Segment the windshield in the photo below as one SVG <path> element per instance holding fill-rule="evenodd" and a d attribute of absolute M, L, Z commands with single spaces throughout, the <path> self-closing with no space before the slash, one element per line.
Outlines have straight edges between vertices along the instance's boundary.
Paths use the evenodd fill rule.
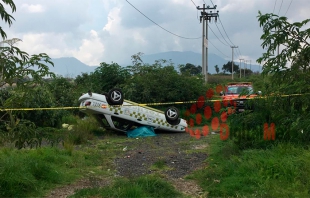
<path fill-rule="evenodd" d="M 253 94 L 253 88 L 250 86 L 231 86 L 227 88 L 227 90 L 226 94 L 239 94 L 237 95 L 243 94 L 241 95 L 245 94 L 243 95 Z"/>

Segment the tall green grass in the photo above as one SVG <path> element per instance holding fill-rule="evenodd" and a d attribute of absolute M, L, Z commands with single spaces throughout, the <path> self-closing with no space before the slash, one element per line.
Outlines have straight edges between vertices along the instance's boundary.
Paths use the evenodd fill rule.
<path fill-rule="evenodd" d="M 54 185 L 68 182 L 73 180 L 77 176 L 67 169 L 71 164 L 80 163 L 70 156 L 69 156 L 65 150 L 61 150 L 50 148 L 32 150 L 20 150 L 4 149 L 0 150 L 0 157 L 1 161 L 0 170 L 0 197 L 19 197 L 34 196 L 40 194 L 52 184 Z M 74 157 L 78 160 L 82 156 L 76 155 Z"/>
<path fill-rule="evenodd" d="M 116 153 L 121 151 L 121 147 L 113 144 L 108 144 L 106 148 L 102 149 L 100 148 L 84 148 L 79 146 L 79 150 L 63 148 L 65 149 L 47 147 L 35 149 L 24 149 L 20 150 L 5 148 L 0 149 L 0 197 L 41 197 L 52 188 L 61 185 L 69 183 L 91 172 L 94 174 L 106 175 L 113 174 L 107 170 L 109 169 L 113 169 L 113 165 L 110 161 Z"/>
<path fill-rule="evenodd" d="M 301 146 L 288 143 L 282 143 L 276 144 L 267 149 L 255 149 L 241 150 L 231 141 L 223 142 L 213 138 L 213 143 L 211 146 L 210 155 L 208 159 L 208 166 L 206 169 L 197 171 L 189 177 L 197 180 L 202 188 L 209 193 L 208 197 L 309 197 L 310 183 L 310 151 Z"/>
<path fill-rule="evenodd" d="M 310 114 L 309 115 L 310 106 L 308 105 L 310 101 L 308 96 L 304 95 L 287 96 L 279 95 L 270 95 L 262 98 L 246 101 L 247 104 L 253 107 L 253 110 L 249 110 L 242 113 L 230 115 L 228 119 L 230 130 L 230 137 L 242 148 L 263 148 L 273 143 L 270 141 L 264 141 L 264 123 L 268 124 L 269 127 L 272 122 L 275 124 L 275 139 L 274 143 L 281 142 L 289 142 L 307 145 L 310 139 L 310 122 L 308 118 Z"/>
<path fill-rule="evenodd" d="M 76 119 L 67 117 L 69 118 L 63 119 L 66 120 L 70 125 L 72 122 L 72 129 L 70 130 L 66 130 L 67 135 L 64 141 L 65 146 L 66 145 L 77 145 L 87 143 L 88 140 L 93 140 L 94 138 L 94 133 L 98 133 L 100 129 L 100 124 L 96 121 L 94 117 L 90 116 L 91 117 L 85 117 L 84 119 L 80 119 L 76 118 Z M 103 129 L 100 130 L 103 131 Z"/>

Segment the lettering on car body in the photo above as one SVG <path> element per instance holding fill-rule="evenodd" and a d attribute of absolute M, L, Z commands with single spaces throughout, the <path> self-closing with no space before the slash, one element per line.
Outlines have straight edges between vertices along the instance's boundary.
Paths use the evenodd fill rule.
<path fill-rule="evenodd" d="M 101 107 L 102 105 L 102 103 L 98 102 L 92 102 L 92 106 L 97 107 Z"/>

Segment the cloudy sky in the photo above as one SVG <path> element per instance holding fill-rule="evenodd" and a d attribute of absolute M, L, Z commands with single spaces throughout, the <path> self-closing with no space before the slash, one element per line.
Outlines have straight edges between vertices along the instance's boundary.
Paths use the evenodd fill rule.
<path fill-rule="evenodd" d="M 199 20 L 200 12 L 195 8 L 204 4 L 211 6 L 216 5 L 221 20 L 216 23 L 212 21 L 208 32 L 209 44 L 209 52 L 227 59 L 231 59 L 232 45 L 239 46 L 235 51 L 235 59 L 243 58 L 254 62 L 263 52 L 260 38 L 262 31 L 257 20 L 258 11 L 265 13 L 273 13 L 288 17 L 291 22 L 301 21 L 310 17 L 310 0 L 304 0 L 172 0 L 54 0 L 50 1 L 44 0 L 14 0 L 18 10 L 12 14 L 15 19 L 11 28 L 1 22 L 1 26 L 7 32 L 8 38 L 18 38 L 22 40 L 17 46 L 30 54 L 45 52 L 52 58 L 67 57 L 74 57 L 89 65 L 97 65 L 101 62 L 111 63 L 112 61 L 120 64 L 131 63 L 131 55 L 141 52 L 145 54 L 151 54 L 169 51 L 191 51 L 201 53 L 202 49 L 202 25 Z"/>

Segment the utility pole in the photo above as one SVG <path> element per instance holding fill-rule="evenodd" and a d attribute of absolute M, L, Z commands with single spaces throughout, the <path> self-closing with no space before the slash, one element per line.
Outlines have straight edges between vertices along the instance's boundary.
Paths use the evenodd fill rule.
<path fill-rule="evenodd" d="M 216 11 L 218 12 L 213 14 L 211 10 L 209 13 L 204 10 L 216 9 L 217 6 L 215 4 L 212 8 L 209 6 L 205 7 L 205 4 L 203 4 L 203 8 L 199 8 L 199 6 L 197 6 L 197 10 L 201 10 L 200 22 L 202 22 L 202 65 L 203 73 L 205 77 L 205 83 L 207 83 L 208 79 L 208 21 L 211 22 L 211 20 L 214 16 L 215 17 L 215 21 L 217 21 L 218 13 L 220 11 Z M 203 57 L 206 56 L 206 59 Z M 206 25 L 205 27 L 205 23 L 206 21 Z M 206 35 L 205 33 L 204 31 L 206 31 Z M 206 51 L 205 53 L 205 49 L 206 47 Z"/>
<path fill-rule="evenodd" d="M 245 59 L 239 59 L 240 61 L 239 69 L 240 71 L 240 79 L 241 77 L 241 61 Z"/>
<path fill-rule="evenodd" d="M 205 12 L 206 7 L 205 9 L 205 4 L 203 4 L 203 8 L 199 8 L 199 6 L 197 6 L 198 11 L 199 10 L 202 10 L 200 18 L 200 22 L 202 22 L 202 74 L 205 75 L 205 70 L 206 72 L 205 65 L 205 50 L 204 46 L 205 38 L 205 22 L 204 18 Z"/>
<path fill-rule="evenodd" d="M 244 60 L 244 78 L 245 76 L 246 64 L 247 60 Z"/>
<path fill-rule="evenodd" d="M 0 79 L 0 87 L 2 87 L 4 83 L 4 65 L 2 65 L 2 67 Z M 4 46 L 4 38 L 2 42 L 0 42 L 0 47 L 3 48 Z"/>
<path fill-rule="evenodd" d="M 251 59 L 250 62 L 250 71 L 252 71 L 251 68 Z M 250 74 L 251 76 L 251 73 Z"/>
<path fill-rule="evenodd" d="M 234 65 L 233 60 L 233 54 L 234 56 L 233 51 L 234 48 L 238 48 L 238 46 L 231 46 L 232 50 L 232 81 L 233 79 L 233 72 L 234 74 L 233 65 Z"/>
<path fill-rule="evenodd" d="M 279 55 L 279 47 L 280 45 L 278 43 L 277 50 L 277 55 Z M 272 31 L 270 32 L 278 33 L 277 28 L 276 30 L 276 27 L 274 31 Z"/>

